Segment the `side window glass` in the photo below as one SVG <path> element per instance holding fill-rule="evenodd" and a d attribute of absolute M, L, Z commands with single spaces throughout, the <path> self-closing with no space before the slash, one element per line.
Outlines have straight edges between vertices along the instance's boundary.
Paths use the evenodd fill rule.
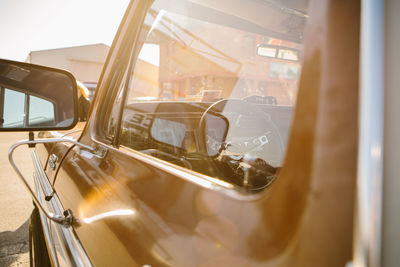
<path fill-rule="evenodd" d="M 4 89 L 4 110 L 3 119 L 4 117 L 3 127 L 22 127 L 25 122 L 25 107 L 26 99 L 25 101 L 26 94 L 14 90 Z"/>
<path fill-rule="evenodd" d="M 226 181 L 246 191 L 257 192 L 267 187 L 276 177 L 283 163 L 293 108 L 295 104 L 301 68 L 301 59 L 303 32 L 307 16 L 306 11 L 307 6 L 300 5 L 296 7 L 252 1 L 251 12 L 238 6 L 249 6 L 247 1 L 235 1 L 236 5 L 222 7 L 211 1 L 195 1 L 166 1 L 156 0 L 148 10 L 141 31 L 141 39 L 133 72 L 129 74 L 130 80 L 123 110 L 119 143 L 124 146 L 191 170 Z"/>
<path fill-rule="evenodd" d="M 49 125 L 53 125 L 55 120 L 55 109 L 54 105 L 51 101 L 21 92 L 11 89 L 0 87 L 0 101 L 4 102 L 3 110 L 0 110 L 1 116 L 1 126 L 5 128 L 20 127 L 29 126 L 33 127 L 37 126 L 37 127 Z"/>
<path fill-rule="evenodd" d="M 38 124 L 47 121 L 54 121 L 54 104 L 51 102 L 47 100 L 33 96 L 30 96 L 29 107 L 29 124 L 32 125 Z"/>

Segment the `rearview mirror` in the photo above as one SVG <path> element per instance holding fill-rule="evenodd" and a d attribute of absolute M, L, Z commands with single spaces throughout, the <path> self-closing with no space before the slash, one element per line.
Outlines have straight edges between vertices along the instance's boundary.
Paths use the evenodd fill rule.
<path fill-rule="evenodd" d="M 65 130 L 73 128 L 77 122 L 77 88 L 76 81 L 72 74 L 66 71 L 37 65 L 0 59 L 0 131 L 24 131 L 47 130 Z"/>

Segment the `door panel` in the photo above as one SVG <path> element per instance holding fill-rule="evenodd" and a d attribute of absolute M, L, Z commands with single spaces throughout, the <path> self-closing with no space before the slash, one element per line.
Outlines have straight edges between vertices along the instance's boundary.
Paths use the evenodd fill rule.
<path fill-rule="evenodd" d="M 221 260 L 228 265 L 237 264 L 264 265 L 270 259 L 278 254 L 288 240 L 290 231 L 276 239 L 273 221 L 268 220 L 268 211 L 263 208 L 267 197 L 262 197 L 254 201 L 239 201 L 219 193 L 211 191 L 140 162 L 120 151 L 110 148 L 105 158 L 98 158 L 94 155 L 75 147 L 66 157 L 61 167 L 55 185 L 64 206 L 70 208 L 80 224 L 74 227 L 88 255 L 96 266 L 119 265 L 141 266 L 147 264 L 154 266 L 186 266 L 212 263 Z M 272 249 L 266 250 L 266 246 Z"/>

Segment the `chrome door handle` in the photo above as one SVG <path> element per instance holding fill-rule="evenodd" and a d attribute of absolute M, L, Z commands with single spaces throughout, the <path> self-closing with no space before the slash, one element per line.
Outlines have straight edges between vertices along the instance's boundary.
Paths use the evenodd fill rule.
<path fill-rule="evenodd" d="M 58 159 L 58 157 L 54 154 L 52 154 L 49 158 L 49 159 L 48 163 L 51 169 L 54 170 L 56 169 L 56 163 Z"/>

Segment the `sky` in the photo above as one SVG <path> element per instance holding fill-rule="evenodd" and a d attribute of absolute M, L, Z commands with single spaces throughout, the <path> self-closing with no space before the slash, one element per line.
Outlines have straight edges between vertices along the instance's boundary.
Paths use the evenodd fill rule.
<path fill-rule="evenodd" d="M 0 0 L 0 58 L 21 61 L 25 61 L 28 55 L 32 51 L 59 48 L 92 44 L 103 43 L 110 46 L 126 9 L 130 0 Z"/>

